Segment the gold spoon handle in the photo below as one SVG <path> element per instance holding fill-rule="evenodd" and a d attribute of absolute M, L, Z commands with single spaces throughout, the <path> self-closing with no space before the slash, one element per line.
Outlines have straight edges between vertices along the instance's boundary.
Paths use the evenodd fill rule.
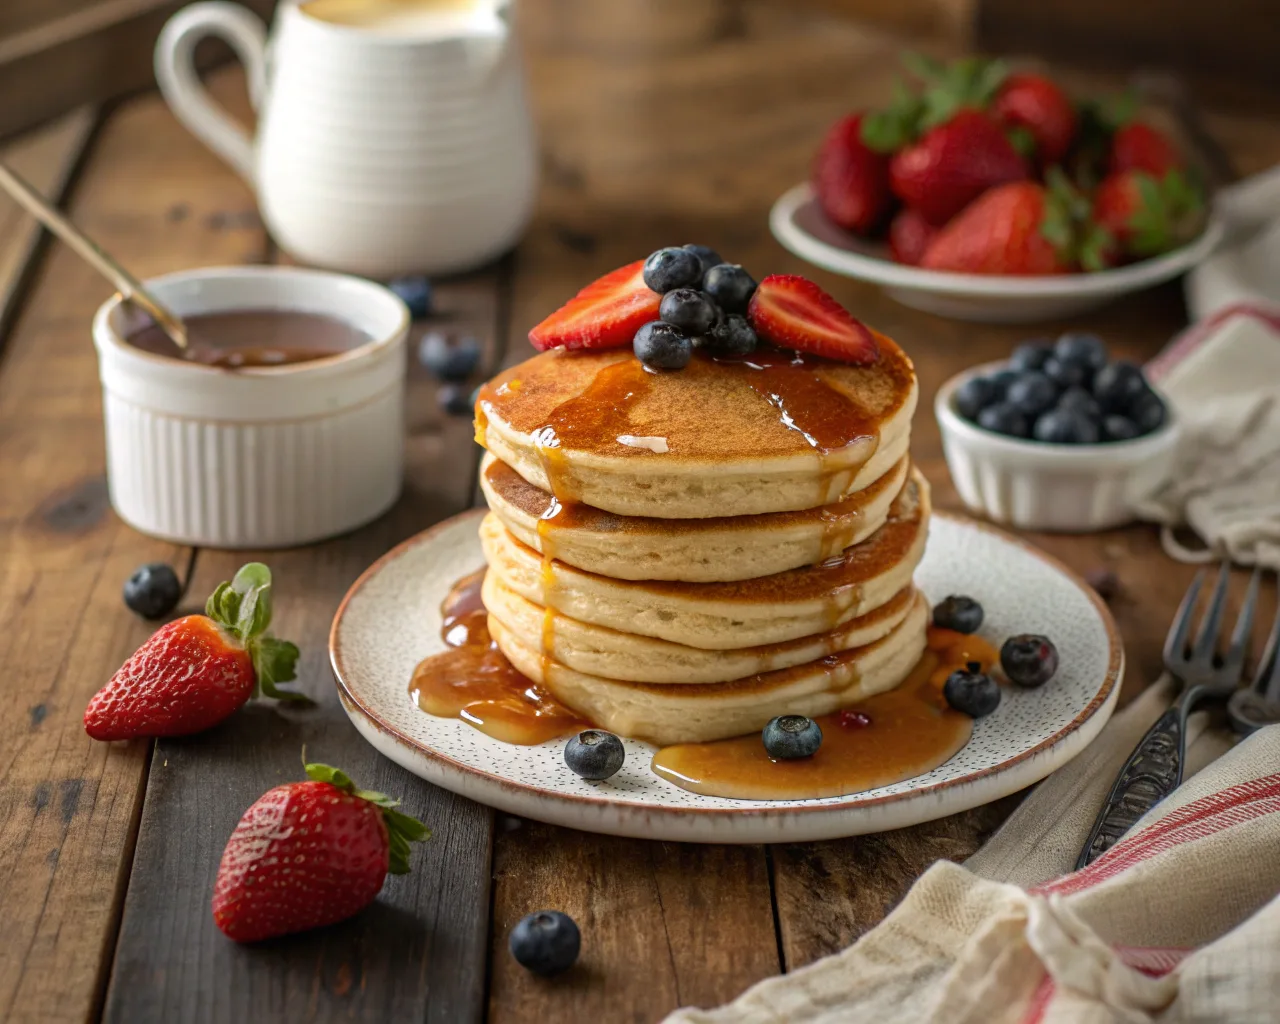
<path fill-rule="evenodd" d="M 186 350 L 188 343 L 185 327 L 180 319 L 154 298 L 138 280 L 52 206 L 28 182 L 0 161 L 0 185 L 22 206 L 58 237 L 116 286 L 122 297 L 145 311 L 181 350 Z"/>

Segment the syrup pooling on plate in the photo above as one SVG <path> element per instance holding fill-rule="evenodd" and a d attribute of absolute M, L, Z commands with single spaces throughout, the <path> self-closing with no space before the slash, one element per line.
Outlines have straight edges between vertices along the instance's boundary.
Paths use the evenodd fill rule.
<path fill-rule="evenodd" d="M 773 761 L 766 753 L 759 733 L 708 743 L 682 744 L 661 748 L 650 765 L 655 774 L 681 788 L 710 796 L 760 800 L 813 799 L 862 792 L 924 774 L 953 757 L 967 742 L 972 732 L 972 719 L 949 708 L 942 694 L 942 681 L 964 663 L 954 659 L 965 654 L 954 642 L 955 633 L 930 630 L 928 649 L 906 679 L 893 690 L 873 696 L 841 712 L 816 718 L 823 732 L 823 744 L 811 758 Z"/>
<path fill-rule="evenodd" d="M 519 745 L 534 745 L 579 731 L 589 724 L 515 669 L 490 638 L 481 592 L 485 573 L 483 569 L 456 582 L 442 604 L 442 637 L 449 648 L 422 661 L 416 668 L 408 689 L 422 711 L 441 717 L 458 717 L 498 740 Z"/>

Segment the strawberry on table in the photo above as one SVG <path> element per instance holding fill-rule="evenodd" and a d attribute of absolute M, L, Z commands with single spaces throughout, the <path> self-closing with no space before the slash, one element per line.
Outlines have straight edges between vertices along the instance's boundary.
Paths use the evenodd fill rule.
<path fill-rule="evenodd" d="M 388 873 L 408 873 L 409 843 L 428 839 L 430 831 L 417 820 L 394 809 L 400 802 L 378 792 L 359 790 L 344 772 L 324 764 L 305 764 L 309 781 L 288 783 L 269 790 L 245 811 L 227 842 L 216 877 L 212 909 L 215 922 L 222 932 L 237 942 L 252 942 L 335 923 L 353 915 L 375 900 Z"/>
<path fill-rule="evenodd" d="M 928 222 L 920 212 L 910 207 L 905 207 L 896 214 L 889 226 L 888 239 L 891 258 L 897 262 L 907 265 L 918 265 L 930 243 L 940 229 Z"/>
<path fill-rule="evenodd" d="M 879 358 L 879 349 L 874 337 L 868 328 L 850 314 L 833 298 L 812 281 L 797 275 L 769 275 L 760 282 L 749 304 L 747 317 L 758 336 L 780 348 L 791 349 L 857 365 L 869 365 Z"/>
<path fill-rule="evenodd" d="M 1096 223 L 1111 234 L 1123 255 L 1133 258 L 1147 258 L 1170 250 L 1191 240 L 1203 227 L 1205 210 L 1202 197 L 1181 171 L 1175 169 L 1158 178 L 1144 171 L 1132 170 L 1111 174 L 1100 183 L 1093 196 L 1093 216 Z"/>
<path fill-rule="evenodd" d="M 864 235 L 871 233 L 881 226 L 893 200 L 889 186 L 888 157 L 869 148 L 862 138 L 863 113 L 856 113 L 841 119 L 829 131 L 816 157 L 812 172 L 814 188 L 822 210 L 833 223 L 849 231 Z"/>
<path fill-rule="evenodd" d="M 1158 178 L 1163 178 L 1169 171 L 1183 168 L 1183 161 L 1177 148 L 1165 134 L 1147 124 L 1139 121 L 1132 121 L 1117 128 L 1112 136 L 1108 162 L 1109 171 L 1115 173 L 1134 170 L 1143 171 Z"/>
<path fill-rule="evenodd" d="M 606 349 L 630 346 L 637 330 L 646 323 L 657 320 L 662 296 L 648 287 L 643 279 L 644 259 L 615 270 L 585 287 L 564 305 L 529 331 L 529 341 L 539 352 L 556 348 L 577 349 Z"/>
<path fill-rule="evenodd" d="M 205 730 L 227 718 L 257 692 L 276 699 L 307 700 L 302 694 L 277 689 L 277 683 L 294 679 L 298 647 L 266 633 L 272 616 L 271 573 L 262 563 L 249 563 L 239 570 L 232 581 L 221 583 L 207 602 L 205 615 L 190 615 L 166 624 L 138 649 L 91 700 L 84 714 L 85 731 L 96 740 L 187 735 Z"/>
<path fill-rule="evenodd" d="M 1076 132 L 1076 115 L 1070 99 L 1058 85 L 1046 76 L 1024 72 L 1009 74 L 999 86 L 992 102 L 992 114 L 1000 124 L 1013 131 L 1025 132 L 1032 143 L 1034 157 L 1041 166 L 1056 164 L 1067 154 Z"/>

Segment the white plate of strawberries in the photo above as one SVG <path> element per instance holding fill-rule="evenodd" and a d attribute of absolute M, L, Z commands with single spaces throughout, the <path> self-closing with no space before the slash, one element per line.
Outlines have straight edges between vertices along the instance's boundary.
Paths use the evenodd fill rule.
<path fill-rule="evenodd" d="M 826 270 L 882 285 L 902 304 L 946 316 L 985 322 L 1031 322 L 1071 315 L 1178 276 L 1213 252 L 1223 233 L 1188 162 L 1173 141 L 1156 127 L 1135 118 L 1126 100 L 1076 102 L 1044 74 L 1011 71 L 1000 62 L 968 57 L 947 65 L 909 54 L 904 59 L 915 85 L 903 85 L 885 110 L 852 113 L 832 126 L 817 153 L 810 182 L 796 186 L 777 200 L 770 215 L 772 233 L 793 253 Z"/>

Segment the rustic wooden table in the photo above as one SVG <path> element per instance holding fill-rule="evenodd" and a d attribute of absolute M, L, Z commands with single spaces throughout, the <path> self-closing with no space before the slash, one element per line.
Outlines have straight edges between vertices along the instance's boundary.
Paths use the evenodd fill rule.
<path fill-rule="evenodd" d="M 294 1021 L 318 1019 L 434 1021 L 655 1020 L 679 1004 L 718 1004 L 757 980 L 838 950 L 874 924 L 935 857 L 964 858 L 1004 819 L 1018 798 L 901 832 L 817 844 L 721 847 L 617 840 L 504 817 L 421 782 L 375 754 L 353 731 L 339 705 L 327 663 L 326 632 L 340 598 L 361 570 L 396 542 L 474 503 L 477 454 L 469 421 L 443 416 L 424 371 L 411 372 L 407 492 L 392 513 L 354 535 L 303 549 L 265 554 L 278 576 L 278 632 L 301 642 L 300 686 L 319 703 L 313 710 L 252 705 L 212 732 L 188 740 L 107 745 L 87 740 L 79 720 L 89 697 L 150 631 L 121 605 L 120 586 L 138 563 L 163 559 L 186 571 L 192 595 L 202 595 L 245 560 L 241 554 L 180 548 L 133 533 L 111 513 L 106 494 L 99 389 L 88 321 L 110 289 L 65 248 L 39 247 L 37 231 L 6 206 L 0 242 L 0 683 L 8 705 L 0 746 L 0 1018 L 7 1021 Z M 766 3 L 690 6 L 683 17 L 652 25 L 598 32 L 535 2 L 525 35 L 544 154 L 544 186 L 536 221 L 518 251 L 492 268 L 438 285 L 438 308 L 447 328 L 482 339 L 489 369 L 526 355 L 525 330 L 584 283 L 663 244 L 704 241 L 760 273 L 809 271 L 769 238 L 765 214 L 774 196 L 803 176 L 824 125 L 848 108 L 887 96 L 900 41 Z M 177 125 L 157 95 L 141 96 L 108 113 L 81 112 L 9 147 L 6 157 L 66 205 L 75 219 L 141 276 L 197 265 L 278 261 L 245 185 Z M 413 874 L 390 881 L 376 905 L 345 924 L 254 948 L 238 948 L 215 931 L 209 910 L 212 880 L 225 839 L 242 810 L 269 786 L 298 777 L 301 746 L 313 757 L 341 765 L 365 785 L 399 795 L 435 832 L 414 855 Z M 1156 676 L 1161 636 L 1192 571 L 1163 557 L 1153 530 L 1137 527 L 1098 536 L 1032 538 L 1079 571 L 1108 566 L 1123 583 L 1113 606 L 1129 652 L 1127 697 Z M 938 383 L 961 367 L 1002 356 L 1026 331 L 959 324 L 904 310 L 870 288 L 818 273 L 820 283 L 914 354 L 923 389 L 913 449 L 943 508 L 956 508 L 929 405 Z M 551 983 L 527 975 L 505 952 L 507 931 L 522 914 L 548 906 L 570 912 L 584 931 L 580 966 Z M 1129 300 L 1085 320 L 1129 357 L 1147 358 L 1185 322 L 1179 291 L 1173 285 Z M 1280 161 L 1280 120 L 1210 110 L 1207 123 L 1243 173 Z M 215 90 L 235 109 L 248 113 L 238 69 L 216 75 Z"/>

